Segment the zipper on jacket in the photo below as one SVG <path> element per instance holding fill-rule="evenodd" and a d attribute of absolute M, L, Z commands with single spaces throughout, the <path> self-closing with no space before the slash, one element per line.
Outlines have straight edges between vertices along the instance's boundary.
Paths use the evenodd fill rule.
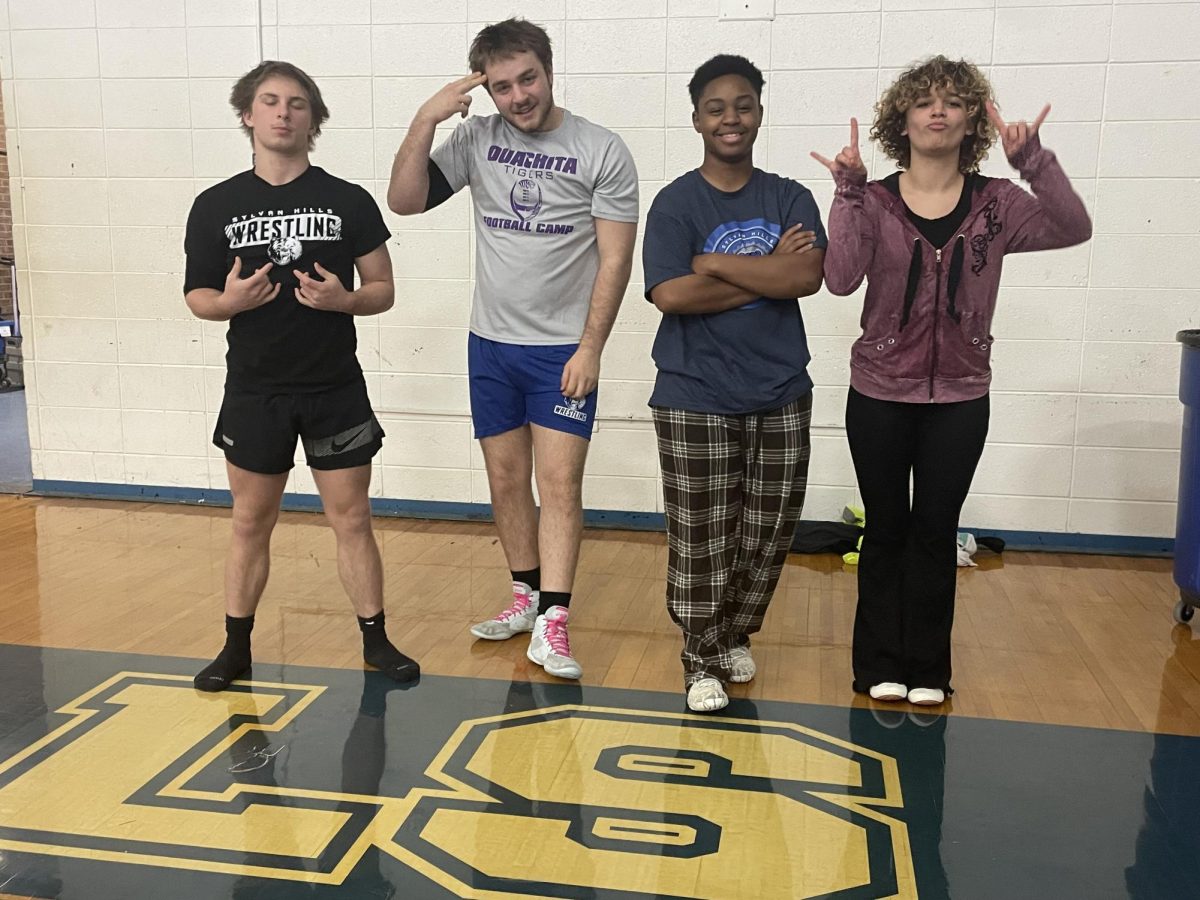
<path fill-rule="evenodd" d="M 939 248 L 935 248 L 935 289 L 932 340 L 931 367 L 930 372 L 929 399 L 932 403 L 934 399 L 936 374 L 938 359 L 938 336 L 940 316 L 941 263 L 943 251 Z"/>

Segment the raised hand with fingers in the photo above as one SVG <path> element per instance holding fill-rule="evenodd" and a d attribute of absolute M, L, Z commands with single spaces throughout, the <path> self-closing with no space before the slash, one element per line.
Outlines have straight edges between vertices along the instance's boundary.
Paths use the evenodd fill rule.
<path fill-rule="evenodd" d="M 850 143 L 846 146 L 831 160 L 815 152 L 810 152 L 811 156 L 826 167 L 836 177 L 842 173 L 863 178 L 867 177 L 867 170 L 862 160 L 859 149 L 858 120 L 852 117 L 850 121 Z"/>
<path fill-rule="evenodd" d="M 772 251 L 772 255 L 792 253 L 801 253 L 812 249 L 815 239 L 815 231 L 805 231 L 802 223 L 798 223 L 785 231 Z"/>
<path fill-rule="evenodd" d="M 269 275 L 274 263 L 268 262 L 256 270 L 246 278 L 241 278 L 242 262 L 240 257 L 235 256 L 231 269 L 227 276 L 222 298 L 228 305 L 231 316 L 256 308 L 276 298 L 281 288 L 279 283 L 272 284 Z"/>
<path fill-rule="evenodd" d="M 459 113 L 463 118 L 467 117 L 472 100 L 470 91 L 486 82 L 486 75 L 477 71 L 444 86 L 431 97 L 421 106 L 418 115 L 424 116 L 437 123 L 444 121 Z"/>
<path fill-rule="evenodd" d="M 990 121 L 996 129 L 1001 141 L 1007 159 L 1012 163 L 1019 153 L 1034 137 L 1051 109 L 1050 104 L 1046 104 L 1032 124 L 1027 124 L 1024 120 L 1014 123 L 1005 123 L 994 104 L 989 100 L 985 104 L 987 114 Z"/>
<path fill-rule="evenodd" d="M 322 279 L 316 279 L 297 269 L 292 271 L 299 282 L 295 295 L 299 302 L 314 309 L 339 312 L 348 312 L 351 302 L 351 295 L 346 291 L 339 278 L 315 261 L 314 268 Z"/>

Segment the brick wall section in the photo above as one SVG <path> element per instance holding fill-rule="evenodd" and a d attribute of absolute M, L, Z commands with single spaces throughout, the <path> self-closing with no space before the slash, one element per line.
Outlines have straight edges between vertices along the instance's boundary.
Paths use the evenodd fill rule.
<path fill-rule="evenodd" d="M 14 253 L 12 217 L 11 189 L 7 151 L 7 140 L 4 120 L 3 99 L 0 95 L 0 319 L 14 319 L 14 306 L 12 268 L 14 264 Z"/>

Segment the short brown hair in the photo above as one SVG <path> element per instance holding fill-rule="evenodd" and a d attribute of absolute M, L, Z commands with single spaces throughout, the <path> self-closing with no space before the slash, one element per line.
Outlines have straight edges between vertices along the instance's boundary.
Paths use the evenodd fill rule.
<path fill-rule="evenodd" d="M 284 61 L 266 60 L 237 80 L 231 92 L 229 101 L 237 116 L 243 131 L 253 140 L 252 131 L 244 122 L 243 115 L 251 111 L 254 98 L 260 85 L 271 77 L 285 77 L 298 83 L 307 96 L 310 105 L 313 126 L 308 137 L 308 146 L 310 151 L 315 147 L 315 137 L 320 136 L 322 124 L 328 120 L 330 113 L 322 98 L 320 90 L 311 77 L 297 66 Z"/>
<path fill-rule="evenodd" d="M 960 148 L 959 169 L 963 174 L 977 171 L 996 136 L 985 111 L 985 102 L 993 98 L 991 84 L 976 66 L 964 60 L 953 61 L 942 55 L 937 55 L 902 73 L 884 93 L 875 106 L 876 117 L 871 130 L 871 138 L 878 141 L 887 156 L 895 160 L 902 168 L 907 169 L 911 161 L 911 146 L 908 136 L 903 133 L 906 126 L 906 113 L 915 101 L 939 89 L 948 90 L 963 99 L 973 134 L 966 135 Z"/>
<path fill-rule="evenodd" d="M 468 59 L 469 66 L 472 72 L 483 72 L 487 63 L 497 58 L 508 58 L 524 51 L 532 51 L 549 74 L 552 70 L 552 54 L 550 37 L 543 28 L 522 18 L 512 18 L 487 26 L 478 32 L 469 48 Z"/>

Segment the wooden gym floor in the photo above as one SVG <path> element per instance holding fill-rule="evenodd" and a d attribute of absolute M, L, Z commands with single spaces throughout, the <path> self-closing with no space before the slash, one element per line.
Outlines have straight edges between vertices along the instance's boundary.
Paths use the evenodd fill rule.
<path fill-rule="evenodd" d="M 1170 615 L 1177 597 L 1169 560 L 1022 552 L 984 554 L 977 569 L 960 570 L 954 646 L 956 693 L 945 709 L 957 715 L 1200 736 L 1200 643 Z M 230 522 L 227 509 L 143 503 L 0 497 L 0 640 L 9 643 L 208 659 L 220 648 L 223 632 L 222 577 Z M 419 659 L 426 674 L 554 681 L 525 659 L 522 642 L 476 642 L 467 628 L 506 605 L 509 577 L 494 529 L 489 523 L 376 518 L 384 566 L 389 635 L 400 648 Z M 583 684 L 671 692 L 681 690 L 680 638 L 665 609 L 666 538 L 660 533 L 588 530 L 584 540 L 573 598 L 572 645 L 584 668 Z M 750 685 L 730 687 L 735 696 L 843 706 L 871 704 L 851 692 L 849 648 L 855 601 L 855 572 L 834 555 L 790 556 L 755 650 L 761 674 Z M 272 572 L 253 632 L 255 661 L 360 669 L 359 635 L 336 573 L 334 539 L 319 513 L 283 513 L 273 541 Z"/>
<path fill-rule="evenodd" d="M 190 677 L 222 643 L 222 573 L 231 520 L 225 508 L 0 496 L 0 898 L 253 898 L 355 900 L 395 897 L 788 898 L 1200 897 L 1200 639 L 1171 619 L 1176 596 L 1168 560 L 1010 552 L 960 572 L 953 700 L 932 713 L 900 704 L 877 705 L 850 691 L 849 647 L 855 595 L 855 573 L 834 556 L 791 556 L 754 652 L 760 672 L 719 716 L 688 715 L 682 702 L 678 633 L 664 610 L 665 538 L 653 532 L 587 531 L 573 601 L 572 645 L 585 670 L 581 684 L 552 679 L 525 659 L 526 640 L 475 642 L 467 630 L 507 601 L 508 574 L 491 524 L 377 518 L 385 569 L 389 635 L 424 667 L 420 684 L 404 688 L 362 668 L 358 630 L 337 578 L 332 534 L 317 513 L 284 513 L 274 537 L 272 575 L 256 621 L 252 680 L 218 695 L 193 691 Z"/>

